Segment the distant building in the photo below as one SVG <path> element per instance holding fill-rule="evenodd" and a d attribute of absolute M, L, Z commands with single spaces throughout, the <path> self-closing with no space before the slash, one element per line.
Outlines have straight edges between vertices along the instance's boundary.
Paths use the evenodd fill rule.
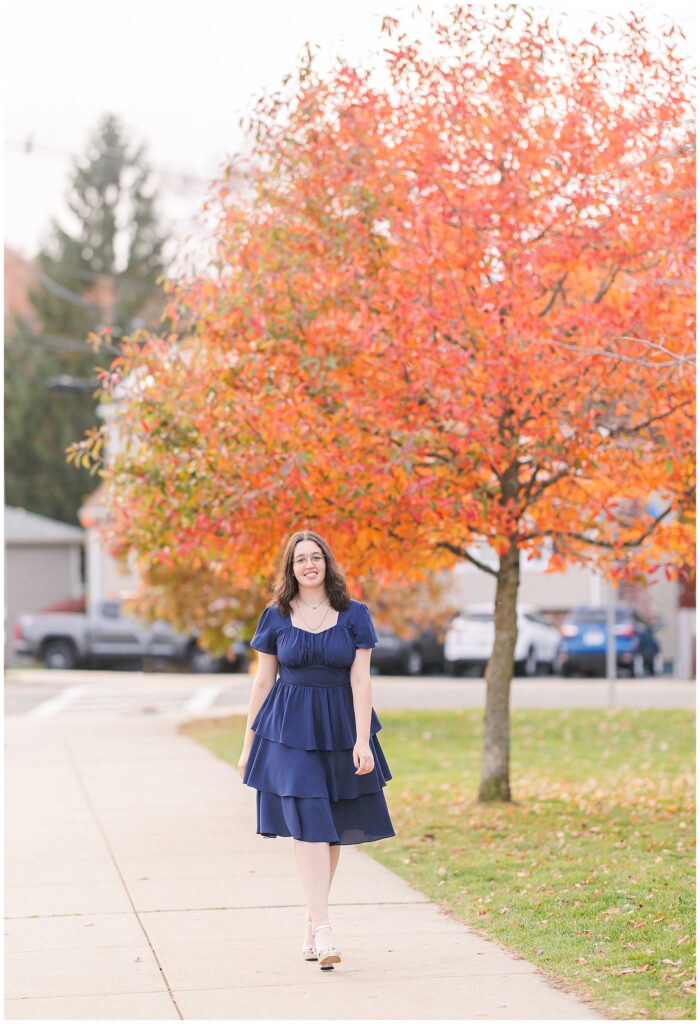
<path fill-rule="evenodd" d="M 680 584 L 677 631 L 678 641 L 678 655 L 675 673 L 680 678 L 697 678 L 696 651 L 696 573 L 689 565 L 684 572 Z"/>
<path fill-rule="evenodd" d="M 123 570 L 119 562 L 108 552 L 101 538 L 101 529 L 110 519 L 109 509 L 102 504 L 104 492 L 104 482 L 100 484 L 84 501 L 79 511 L 79 519 L 85 529 L 86 541 L 86 608 L 94 613 L 100 601 L 111 595 L 124 596 L 137 588 L 138 576 Z M 103 411 L 98 408 L 98 415 Z"/>
<path fill-rule="evenodd" d="M 6 665 L 20 662 L 14 656 L 14 627 L 21 614 L 44 609 L 53 603 L 82 597 L 85 589 L 85 531 L 81 528 L 15 507 L 5 505 L 4 518 L 5 568 L 4 591 L 5 615 L 4 660 Z"/>
<path fill-rule="evenodd" d="M 36 327 L 36 316 L 29 301 L 28 294 L 30 287 L 36 285 L 35 269 L 32 262 L 14 249 L 6 247 L 4 251 L 4 321 L 6 330 L 13 325 L 15 316 L 21 317 L 27 321 L 31 327 Z"/>

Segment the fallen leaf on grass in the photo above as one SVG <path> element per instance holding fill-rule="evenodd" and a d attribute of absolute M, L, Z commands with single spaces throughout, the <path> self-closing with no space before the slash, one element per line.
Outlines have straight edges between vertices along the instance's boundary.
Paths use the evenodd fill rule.
<path fill-rule="evenodd" d="M 614 976 L 618 976 L 636 973 L 645 973 L 649 967 L 649 964 L 645 964 L 637 967 L 628 967 L 617 969 L 604 968 L 605 972 Z"/>

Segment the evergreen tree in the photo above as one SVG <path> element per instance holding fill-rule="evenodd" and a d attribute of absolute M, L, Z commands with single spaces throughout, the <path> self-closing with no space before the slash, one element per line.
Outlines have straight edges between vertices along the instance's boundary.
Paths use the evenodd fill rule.
<path fill-rule="evenodd" d="M 132 149 L 117 118 L 107 114 L 90 138 L 84 157 L 75 160 L 67 202 L 74 224 L 65 229 L 55 218 L 34 264 L 37 285 L 29 290 L 32 318 L 15 318 L 14 329 L 8 332 L 5 355 L 5 482 L 7 503 L 77 525 L 79 506 L 100 480 L 65 460 L 65 448 L 98 421 L 94 393 L 98 386 L 95 368 L 108 366 L 115 353 L 103 348 L 96 354 L 87 341 L 88 332 L 108 323 L 116 336 L 130 332 L 141 323 L 152 328 L 157 327 L 165 299 L 156 279 L 164 270 L 163 247 L 167 239 L 159 224 L 144 146 Z M 84 390 L 55 390 L 48 385 L 63 374 L 84 383 Z"/>

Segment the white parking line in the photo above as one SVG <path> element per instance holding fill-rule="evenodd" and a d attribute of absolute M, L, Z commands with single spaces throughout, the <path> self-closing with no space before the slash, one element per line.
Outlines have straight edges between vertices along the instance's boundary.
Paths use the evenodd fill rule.
<path fill-rule="evenodd" d="M 77 700 L 84 694 L 90 691 L 91 687 L 84 685 L 77 685 L 66 688 L 53 697 L 38 704 L 28 712 L 28 717 L 37 717 L 42 718 L 51 717 L 58 714 Z"/>
<path fill-rule="evenodd" d="M 198 716 L 209 710 L 219 697 L 227 688 L 228 684 L 224 682 L 200 686 L 194 691 L 150 689 L 146 691 L 133 688 L 103 690 L 98 687 L 83 684 L 65 688 L 59 693 L 37 705 L 28 712 L 28 716 L 43 718 L 52 717 L 65 712 L 71 714 L 108 713 L 112 711 L 126 712 L 140 710 L 147 706 L 152 710 L 171 711 L 176 710 L 186 716 Z"/>
<path fill-rule="evenodd" d="M 208 710 L 214 703 L 218 696 L 227 689 L 227 684 L 218 683 L 203 686 L 196 691 L 183 707 L 183 712 L 188 715 L 200 715 Z"/>

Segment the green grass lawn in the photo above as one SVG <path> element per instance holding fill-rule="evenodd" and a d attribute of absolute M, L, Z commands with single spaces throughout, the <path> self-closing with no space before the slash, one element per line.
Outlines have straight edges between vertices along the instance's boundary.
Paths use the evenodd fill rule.
<path fill-rule="evenodd" d="M 682 710 L 513 710 L 512 715 L 511 778 L 513 805 L 477 803 L 483 713 L 471 709 L 458 711 L 382 711 L 380 738 L 394 777 L 384 789 L 397 836 L 362 848 L 473 928 L 535 964 L 566 987 L 592 998 L 601 1010 L 613 1018 L 694 1019 L 695 885 L 694 712 Z M 245 722 L 243 716 L 189 723 L 184 730 L 234 765 L 239 757 Z"/>

